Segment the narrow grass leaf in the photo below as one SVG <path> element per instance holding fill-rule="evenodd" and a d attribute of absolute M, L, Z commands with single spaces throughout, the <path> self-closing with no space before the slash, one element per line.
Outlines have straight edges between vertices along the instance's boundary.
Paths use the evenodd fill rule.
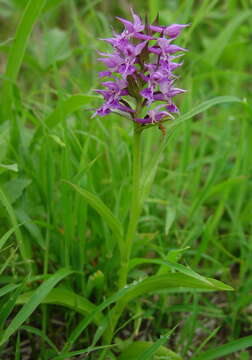
<path fill-rule="evenodd" d="M 27 45 L 30 36 L 34 25 L 39 17 L 42 10 L 47 0 L 35 0 L 37 1 L 30 0 L 27 4 L 20 22 L 17 28 L 15 38 L 13 42 L 9 53 L 6 70 L 5 76 L 10 79 L 10 81 L 6 80 L 4 85 L 3 92 L 5 94 L 4 101 L 4 107 L 8 113 L 10 110 L 12 99 L 12 82 L 14 83 L 16 79 L 22 63 Z"/>
<path fill-rule="evenodd" d="M 168 127 L 170 128 L 179 124 L 207 110 L 213 106 L 216 105 L 224 103 L 235 102 L 242 102 L 242 100 L 236 97 L 232 96 L 220 96 L 207 100 L 196 106 L 186 113 L 182 115 L 171 125 Z"/>
<path fill-rule="evenodd" d="M 45 119 L 45 124 L 47 127 L 51 129 L 57 125 L 62 118 L 62 114 L 65 118 L 66 117 L 70 114 L 80 109 L 85 105 L 90 104 L 90 102 L 97 98 L 96 96 L 92 95 L 87 95 L 77 94 L 71 96 L 65 100 L 58 104 L 57 108 Z"/>
<path fill-rule="evenodd" d="M 243 102 L 239 98 L 232 96 L 219 96 L 208 100 L 207 100 L 198 105 L 197 105 L 174 121 L 174 123 L 168 126 L 168 131 L 169 129 L 168 135 L 165 141 L 163 140 L 160 145 L 153 155 L 149 162 L 149 164 L 144 171 L 141 180 L 141 201 L 143 202 L 148 195 L 155 177 L 160 159 L 163 152 L 166 147 L 168 142 L 173 134 L 171 130 L 176 130 L 176 128 L 180 126 L 184 121 L 190 119 L 195 116 L 205 111 L 215 105 L 224 103 L 233 102 Z"/>
<path fill-rule="evenodd" d="M 15 229 L 14 227 L 9 230 L 1 237 L 0 242 L 0 251 L 2 248 L 8 240 L 13 233 L 14 233 Z"/>
<path fill-rule="evenodd" d="M 41 338 L 57 353 L 59 353 L 59 351 L 53 342 L 40 330 L 31 326 L 27 326 L 25 325 L 21 327 L 20 330 L 23 330 L 35 335 Z"/>
<path fill-rule="evenodd" d="M 95 209 L 102 218 L 106 221 L 112 232 L 114 234 L 118 241 L 120 250 L 122 251 L 123 247 L 123 230 L 122 225 L 119 221 L 113 214 L 109 208 L 95 195 L 84 189 L 74 184 L 67 181 L 63 181 L 68 184 L 83 197 L 84 197 L 91 207 Z"/>
<path fill-rule="evenodd" d="M 63 360 L 67 358 L 67 359 L 72 358 L 76 356 L 89 353 L 100 350 L 109 349 L 115 347 L 115 345 L 103 345 L 105 346 L 90 347 L 86 348 L 86 349 L 74 351 L 72 352 L 68 352 L 61 354 L 60 355 L 53 358 L 52 360 Z"/>
<path fill-rule="evenodd" d="M 46 297 L 49 293 L 57 284 L 57 283 L 74 272 L 71 270 L 62 268 L 48 279 L 41 285 L 37 289 L 32 296 L 28 301 L 21 309 L 13 319 L 7 328 L 4 332 L 1 339 L 0 344 L 1 345 L 6 342 L 13 333 L 26 321 L 33 312 L 41 303 Z"/>
<path fill-rule="evenodd" d="M 9 293 L 10 292 L 11 292 L 20 286 L 20 284 L 9 284 L 5 286 L 0 289 L 0 297 L 1 297 Z"/>
<path fill-rule="evenodd" d="M 23 259 L 27 264 L 28 271 L 29 269 L 30 271 L 29 260 L 30 257 L 28 245 L 26 243 L 19 228 L 14 210 L 9 200 L 1 188 L 0 189 L 0 201 L 3 205 L 5 207 L 10 219 L 10 221 L 13 226 L 20 252 Z"/>
<path fill-rule="evenodd" d="M 92 95 L 75 94 L 62 101 L 57 105 L 56 109 L 51 112 L 51 114 L 46 117 L 43 124 L 36 131 L 33 137 L 32 144 L 32 146 L 36 144 L 36 140 L 40 138 L 43 132 L 43 127 L 50 129 L 54 128 L 60 121 L 76 111 L 83 108 L 84 105 L 90 105 L 90 102 L 97 98 L 97 96 L 93 95 Z"/>
<path fill-rule="evenodd" d="M 173 328 L 168 334 L 164 335 L 157 341 L 141 354 L 135 359 L 138 360 L 150 360 L 160 347 L 161 346 L 165 344 L 173 332 L 174 330 Z"/>
<path fill-rule="evenodd" d="M 210 64 L 214 66 L 216 64 L 225 48 L 229 42 L 232 36 L 235 31 L 240 25 L 243 21 L 244 22 L 247 18 L 252 17 L 252 11 L 250 10 L 246 10 L 238 13 L 237 16 L 233 17 L 232 18 L 228 25 L 223 28 L 222 32 L 207 46 L 207 50 L 205 52 L 202 56 L 205 60 L 206 58 Z"/>
<path fill-rule="evenodd" d="M 232 341 L 231 341 L 225 344 L 209 350 L 195 357 L 192 357 L 192 360 L 212 360 L 219 359 L 223 358 L 223 357 L 238 351 L 243 350 L 247 348 L 252 347 L 252 336 L 248 336 Z"/>

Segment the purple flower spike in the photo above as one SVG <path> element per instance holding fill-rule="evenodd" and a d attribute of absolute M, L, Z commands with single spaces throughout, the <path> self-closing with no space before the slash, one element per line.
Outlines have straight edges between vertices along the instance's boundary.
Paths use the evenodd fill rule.
<path fill-rule="evenodd" d="M 120 111 L 130 118 L 142 128 L 146 125 L 160 123 L 174 118 L 172 114 L 180 113 L 172 98 L 186 91 L 173 86 L 177 77 L 173 72 L 184 63 L 180 62 L 175 62 L 177 58 L 182 57 L 187 50 L 173 43 L 174 39 L 178 37 L 183 29 L 189 25 L 175 24 L 168 26 L 148 25 L 144 25 L 140 17 L 131 10 L 133 20 L 132 22 L 122 18 L 117 19 L 126 27 L 121 34 L 114 33 L 112 38 L 103 39 L 112 46 L 113 50 L 111 53 L 107 53 L 99 52 L 99 61 L 106 65 L 107 69 L 99 73 L 100 78 L 109 78 L 100 84 L 105 88 L 94 91 L 103 96 L 104 102 L 102 106 L 92 115 L 105 116 L 114 111 Z"/>

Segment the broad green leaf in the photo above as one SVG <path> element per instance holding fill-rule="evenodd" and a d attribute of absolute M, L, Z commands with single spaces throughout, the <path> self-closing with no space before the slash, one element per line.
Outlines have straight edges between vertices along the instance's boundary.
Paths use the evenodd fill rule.
<path fill-rule="evenodd" d="M 154 349 L 156 357 L 152 358 L 152 357 L 149 358 L 155 360 L 160 358 L 174 360 L 183 360 L 180 356 L 169 349 L 168 349 L 160 344 L 160 342 L 166 342 L 168 337 L 166 335 L 165 337 L 159 340 L 160 341 L 154 344 L 151 342 L 144 341 L 140 341 L 134 342 L 127 347 L 121 354 L 118 359 L 119 360 L 137 360 L 141 359 L 145 359 L 141 357 L 146 351 L 153 351 L 153 347 L 152 349 L 150 348 L 155 345 L 159 348 L 155 349 Z"/>
<path fill-rule="evenodd" d="M 170 273 L 163 275 L 155 275 L 143 280 L 136 283 L 124 297 L 123 299 L 126 303 L 137 297 L 167 289 L 173 289 L 175 293 L 177 289 L 181 288 L 185 288 L 189 291 L 195 289 L 212 291 L 216 290 L 221 291 L 228 291 L 233 290 L 233 288 L 219 281 L 210 278 L 206 278 L 208 283 L 199 279 L 189 276 L 185 274 L 177 273 Z"/>
<path fill-rule="evenodd" d="M 4 344 L 14 332 L 16 332 L 21 325 L 25 322 L 34 311 L 42 302 L 50 292 L 57 284 L 61 280 L 73 273 L 73 271 L 68 269 L 63 268 L 58 271 L 54 274 L 49 277 L 46 281 L 37 288 L 30 298 L 15 316 L 10 323 L 3 333 L 2 337 L 0 341 L 0 345 Z"/>
<path fill-rule="evenodd" d="M 137 265 L 145 263 L 150 263 L 169 266 L 168 267 L 171 269 L 178 271 L 178 272 L 192 277 L 206 283 L 207 284 L 211 286 L 212 286 L 211 282 L 210 282 L 204 277 L 195 272 L 191 269 L 184 266 L 185 265 L 178 264 L 175 262 L 171 262 L 167 259 L 168 260 L 157 259 L 135 258 L 130 261 L 129 268 L 135 267 Z"/>
<path fill-rule="evenodd" d="M 97 196 L 82 188 L 77 185 L 71 183 L 67 181 L 64 181 L 68 184 L 76 191 L 82 196 L 83 196 L 90 206 L 94 208 L 102 218 L 107 223 L 115 237 L 117 238 L 119 245 L 120 250 L 122 251 L 123 249 L 123 230 L 122 225 L 119 221 L 113 214 L 111 211 Z"/>
<path fill-rule="evenodd" d="M 252 336 L 248 336 L 232 341 L 231 341 L 225 344 L 206 351 L 192 358 L 191 360 L 208 360 L 223 359 L 223 357 L 238 351 L 243 350 L 247 348 L 252 347 Z"/>
<path fill-rule="evenodd" d="M 226 285 L 219 281 L 208 278 L 206 279 L 212 284 L 210 285 L 205 282 L 183 274 L 170 274 L 150 277 L 144 280 L 127 285 L 116 293 L 116 294 L 108 298 L 102 303 L 96 307 L 94 311 L 80 322 L 69 336 L 68 341 L 64 348 L 64 351 L 69 351 L 74 343 L 90 323 L 97 314 L 112 304 L 120 300 L 124 307 L 128 302 L 138 297 L 164 290 L 172 290 L 174 293 L 184 287 L 188 291 L 194 290 L 213 291 L 215 290 L 226 291 L 234 290 L 230 286 Z M 111 317 L 113 313 L 114 309 L 112 309 L 108 316 Z"/>
<path fill-rule="evenodd" d="M 83 315 L 89 314 L 95 310 L 96 306 L 94 305 L 88 300 L 82 296 L 77 295 L 77 294 L 70 290 L 62 288 L 53 288 L 48 294 L 41 302 L 43 304 L 50 304 L 63 306 L 71 309 Z M 17 300 L 16 304 L 18 305 L 22 304 L 26 304 L 31 298 L 34 294 L 36 290 L 35 291 L 31 291 L 21 294 Z M 99 314 L 95 318 L 95 323 L 101 321 L 103 315 Z"/>

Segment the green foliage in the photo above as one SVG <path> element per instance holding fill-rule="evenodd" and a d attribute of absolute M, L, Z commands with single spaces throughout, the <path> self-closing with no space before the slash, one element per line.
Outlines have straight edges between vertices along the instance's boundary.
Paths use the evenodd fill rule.
<path fill-rule="evenodd" d="M 158 12 L 161 24 L 186 22 L 191 24 L 181 37 L 181 45 L 188 47 L 179 84 L 189 92 L 179 98 L 181 114 L 168 125 L 165 138 L 157 128 L 148 129 L 142 134 L 141 155 L 140 201 L 143 208 L 138 223 L 138 232 L 127 240 L 132 243 L 131 256 L 128 265 L 125 241 L 130 214 L 129 210 L 132 163 L 132 123 L 114 114 L 101 118 L 91 117 L 101 98 L 92 92 L 98 85 L 97 73 L 102 67 L 96 60 L 96 50 L 108 51 L 99 39 L 111 36 L 111 26 L 117 30 L 121 25 L 113 20 L 115 16 L 129 16 L 120 2 L 65 0 L 0 0 L 1 26 L 0 53 L 0 86 L 1 96 L 0 119 L 0 320 L 1 358 L 23 359 L 25 348 L 33 359 L 63 359 L 84 356 L 91 360 L 120 359 L 189 359 L 198 360 L 251 358 L 251 338 L 249 334 L 251 319 L 251 213 L 252 209 L 251 186 L 252 111 L 251 104 L 251 4 L 250 0 L 214 1 L 173 1 L 141 0 L 133 6 L 142 15 L 148 13 L 153 20 Z M 129 284 L 118 290 L 118 279 L 122 265 Z"/>

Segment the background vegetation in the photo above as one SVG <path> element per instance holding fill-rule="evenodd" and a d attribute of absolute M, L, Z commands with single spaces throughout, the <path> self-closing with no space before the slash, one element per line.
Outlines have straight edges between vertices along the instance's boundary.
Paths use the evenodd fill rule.
<path fill-rule="evenodd" d="M 107 50 L 99 39 L 110 36 L 112 28 L 121 29 L 120 24 L 114 20 L 115 16 L 129 17 L 127 1 L 33 0 L 25 13 L 26 0 L 0 0 L 0 79 L 1 93 L 0 124 L 0 301 L 1 359 L 67 359 L 66 351 L 82 349 L 82 353 L 99 346 L 104 322 L 102 315 L 97 312 L 86 330 L 74 337 L 73 331 L 82 319 L 116 290 L 118 255 L 116 243 L 105 220 L 91 207 L 83 196 L 65 181 L 76 184 L 99 196 L 123 224 L 127 223 L 131 164 L 132 125 L 115 114 L 102 119 L 90 117 L 101 100 L 92 92 L 98 85 L 97 73 L 101 66 L 96 61 L 96 50 Z M 186 0 L 138 0 L 130 3 L 141 16 L 147 14 L 153 20 L 158 12 L 161 24 L 190 23 L 179 42 L 190 50 L 185 57 L 179 85 L 189 91 L 179 99 L 182 115 L 208 100 L 222 96 L 233 96 L 215 100 L 175 128 L 167 128 L 168 143 L 158 168 L 153 188 L 145 203 L 133 249 L 133 257 L 170 259 L 190 267 L 204 276 L 218 279 L 235 288 L 233 292 L 164 291 L 144 296 L 129 303 L 117 327 L 112 350 L 105 355 L 103 348 L 89 353 L 87 359 L 116 359 L 132 341 L 152 341 L 157 346 L 166 345 L 185 359 L 250 359 L 252 308 L 251 216 L 252 116 L 251 98 L 252 44 L 252 2 L 248 0 Z M 162 138 L 160 131 L 155 128 L 145 132 L 142 151 L 145 167 L 149 164 Z M 133 266 L 128 280 L 133 281 L 166 269 L 158 264 L 146 263 Z M 152 359 L 152 354 L 138 348 L 139 359 Z M 20 305 L 25 304 L 37 288 L 36 296 L 20 312 Z M 160 338 L 178 324 L 169 338 Z M 169 359 L 168 354 L 156 354 L 156 359 Z M 78 359 L 78 354 L 73 353 L 70 357 Z M 134 354 L 123 359 L 135 359 Z"/>

